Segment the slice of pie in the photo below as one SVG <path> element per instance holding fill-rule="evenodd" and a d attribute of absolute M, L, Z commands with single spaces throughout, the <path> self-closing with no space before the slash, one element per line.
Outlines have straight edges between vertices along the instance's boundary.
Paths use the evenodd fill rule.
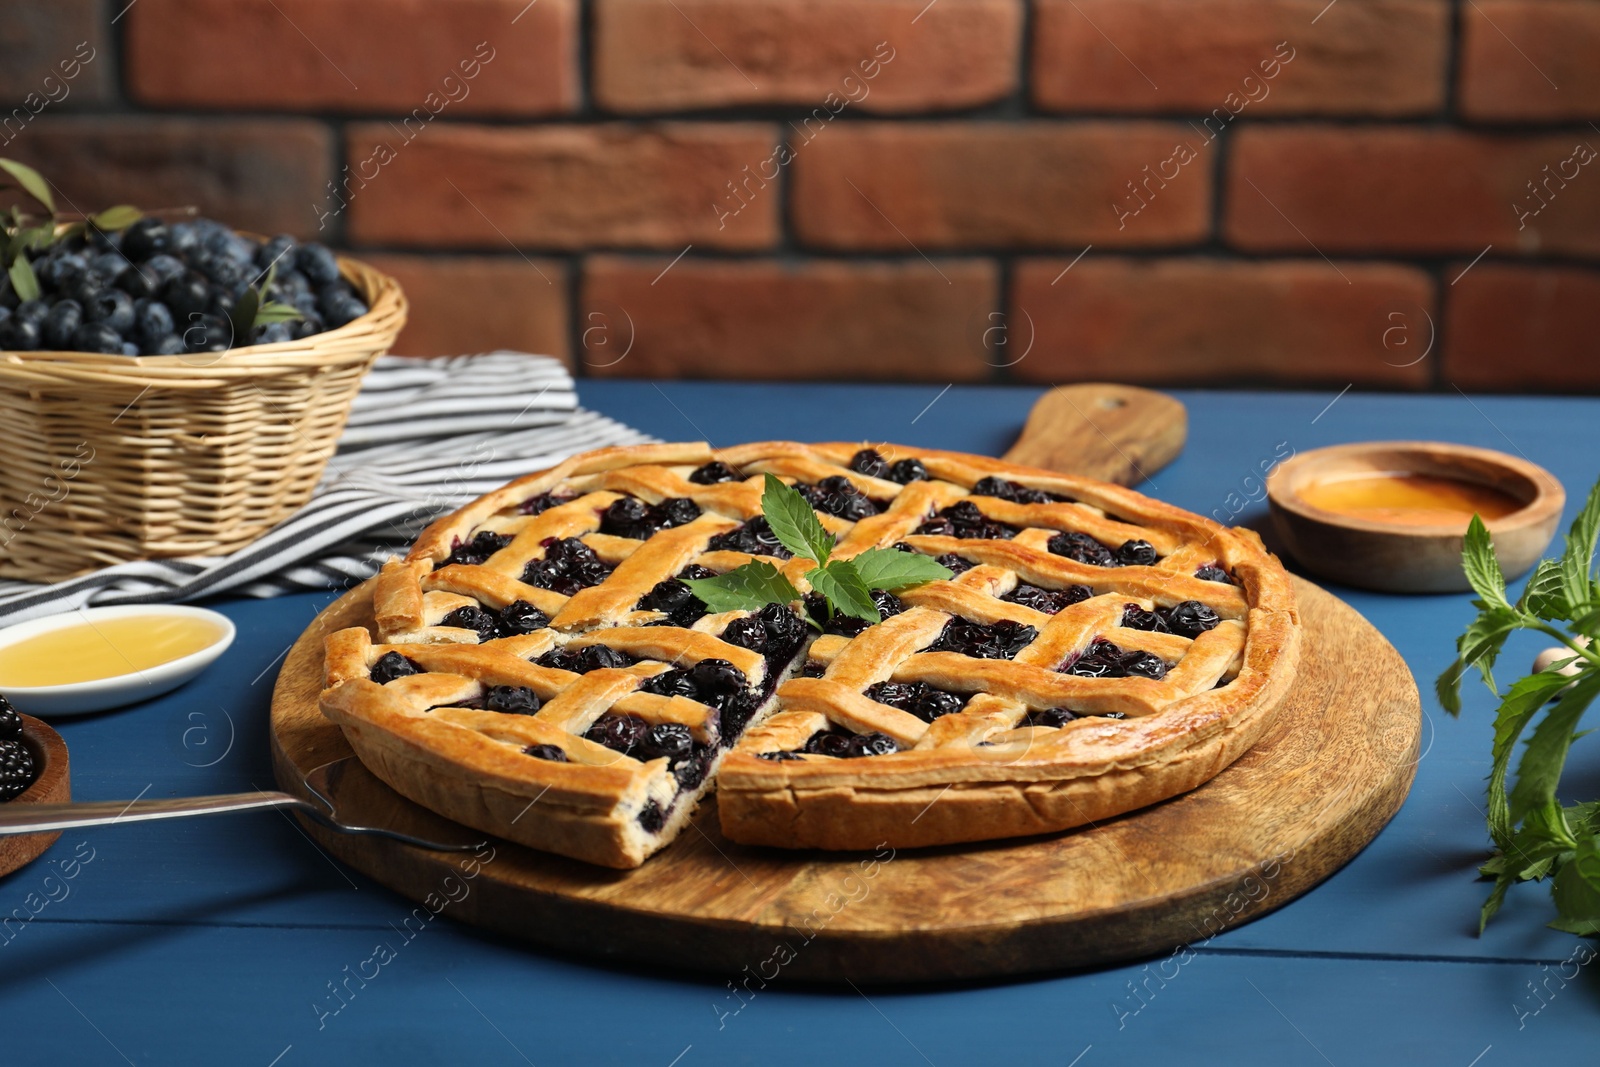
<path fill-rule="evenodd" d="M 739 843 L 844 849 L 953 843 L 1063 830 L 1136 809 L 1204 784 L 1258 738 L 1294 678 L 1300 632 L 1288 576 L 1254 537 L 1115 486 L 958 453 L 901 447 L 765 442 L 715 452 L 704 444 L 630 446 L 587 453 L 508 485 L 433 523 L 404 560 L 390 561 L 374 584 L 375 634 L 358 627 L 329 636 L 323 706 L 368 768 L 405 796 L 452 819 L 513 841 L 612 867 L 631 868 L 671 841 L 715 782 L 723 833 Z M 709 612 L 680 579 L 711 577 L 756 559 L 776 563 L 802 592 L 810 561 L 792 558 L 760 515 L 765 473 L 798 487 L 837 539 L 836 558 L 885 547 L 937 557 L 952 578 L 873 596 L 884 620 L 874 625 L 830 611 L 819 596 L 753 611 Z"/>

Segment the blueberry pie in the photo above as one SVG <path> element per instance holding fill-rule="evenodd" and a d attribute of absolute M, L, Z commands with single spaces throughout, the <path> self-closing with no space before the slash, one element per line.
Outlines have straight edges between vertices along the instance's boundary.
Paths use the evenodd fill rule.
<path fill-rule="evenodd" d="M 520 843 L 620 869 L 638 865 L 682 830 L 700 798 L 715 785 L 724 834 L 744 844 L 849 849 L 962 842 L 1062 830 L 1133 810 L 1201 785 L 1246 751 L 1266 726 L 1295 676 L 1300 634 L 1289 578 L 1256 538 L 1118 487 L 957 453 L 886 446 L 768 442 L 715 451 L 703 444 L 627 446 L 588 453 L 510 484 L 433 523 L 405 558 L 387 563 L 374 586 L 376 632 L 350 628 L 329 636 L 323 708 L 372 771 L 410 799 L 460 822 Z M 786 551 L 761 515 L 763 475 L 794 485 L 837 539 L 836 559 L 877 547 L 924 554 L 944 563 L 952 577 L 873 596 L 879 623 L 832 614 L 802 580 L 811 563 Z M 756 559 L 776 565 L 807 596 L 754 611 L 710 612 L 683 581 L 719 575 Z"/>

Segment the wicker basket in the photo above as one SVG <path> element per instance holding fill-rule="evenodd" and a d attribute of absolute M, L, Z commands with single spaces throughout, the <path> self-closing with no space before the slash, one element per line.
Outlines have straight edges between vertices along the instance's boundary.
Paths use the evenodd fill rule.
<path fill-rule="evenodd" d="M 353 260 L 340 259 L 342 273 L 364 296 L 370 312 L 342 327 L 298 341 L 246 347 L 219 354 L 137 357 L 55 352 L 0 353 L 0 577 L 54 582 L 111 564 L 138 559 L 227 553 L 249 543 L 308 502 L 334 449 L 361 381 L 375 359 L 390 348 L 406 320 L 406 301 L 395 280 Z"/>

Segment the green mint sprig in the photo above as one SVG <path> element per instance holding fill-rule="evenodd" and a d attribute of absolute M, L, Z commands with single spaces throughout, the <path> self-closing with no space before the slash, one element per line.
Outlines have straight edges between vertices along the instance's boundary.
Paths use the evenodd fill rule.
<path fill-rule="evenodd" d="M 1515 604 L 1508 600 L 1505 581 L 1485 525 L 1474 515 L 1464 540 L 1463 569 L 1476 594 L 1479 613 L 1457 642 L 1458 658 L 1437 680 L 1437 696 L 1452 715 L 1460 712 L 1460 679 L 1474 667 L 1502 701 L 1496 715 L 1488 793 L 1487 827 L 1498 851 L 1479 870 L 1496 881 L 1482 909 L 1479 932 L 1499 909 L 1511 884 L 1550 877 L 1558 918 L 1550 926 L 1579 935 L 1600 936 L 1600 801 L 1561 806 L 1556 795 L 1564 765 L 1583 713 L 1600 693 L 1600 649 L 1589 644 L 1600 637 L 1600 586 L 1593 575 L 1596 541 L 1600 531 L 1600 486 L 1596 485 L 1567 535 L 1562 557 L 1539 563 Z M 1545 670 L 1520 679 L 1501 696 L 1491 670 L 1509 635 L 1519 630 L 1538 631 L 1558 641 L 1573 653 Z M 1530 730 L 1512 788 L 1507 789 L 1508 770 L 1517 743 Z M 1576 674 L 1556 673 L 1568 665 L 1576 667 Z"/>
<path fill-rule="evenodd" d="M 835 612 L 877 624 L 883 620 L 871 596 L 871 590 L 895 591 L 950 577 L 954 573 L 928 556 L 891 549 L 870 548 L 849 559 L 834 559 L 835 538 L 823 526 L 814 509 L 799 492 L 770 474 L 766 475 L 761 509 L 776 538 L 795 556 L 816 564 L 803 577 L 825 600 L 830 616 Z M 756 610 L 770 603 L 788 604 L 802 596 L 781 570 L 766 561 L 753 561 L 714 578 L 685 580 L 685 584 L 711 611 Z M 806 613 L 801 613 L 814 628 L 822 627 Z"/>

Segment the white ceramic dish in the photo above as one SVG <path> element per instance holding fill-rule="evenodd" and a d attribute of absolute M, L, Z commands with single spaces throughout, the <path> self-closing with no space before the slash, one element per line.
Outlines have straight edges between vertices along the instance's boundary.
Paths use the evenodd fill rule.
<path fill-rule="evenodd" d="M 37 619 L 0 629 L 0 649 L 49 631 L 105 619 L 133 616 L 178 616 L 205 619 L 218 628 L 218 639 L 203 649 L 159 665 L 139 671 L 96 680 L 51 686 L 4 687 L 0 691 L 19 711 L 43 718 L 59 718 L 116 708 L 158 696 L 190 681 L 229 648 L 237 632 L 229 618 L 211 610 L 179 605 L 134 605 L 81 609 Z"/>

